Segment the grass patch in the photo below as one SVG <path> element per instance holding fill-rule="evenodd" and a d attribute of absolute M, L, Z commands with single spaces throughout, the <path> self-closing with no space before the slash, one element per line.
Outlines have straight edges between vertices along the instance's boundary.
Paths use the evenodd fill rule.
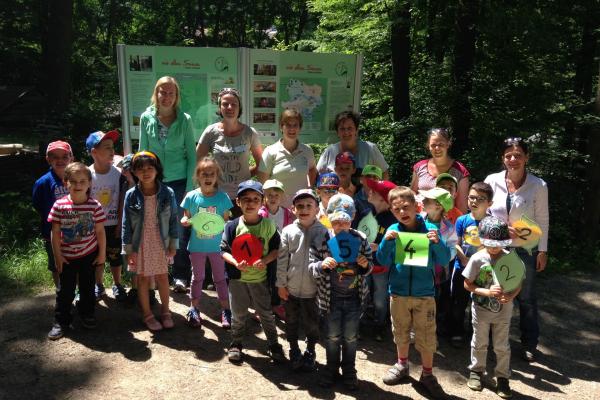
<path fill-rule="evenodd" d="M 17 295 L 28 294 L 32 294 L 53 287 L 51 274 L 47 269 L 47 257 L 45 252 L 43 240 L 40 238 L 31 241 L 22 247 L 12 249 L 8 252 L 2 255 L 0 262 L 0 292 L 9 297 Z"/>

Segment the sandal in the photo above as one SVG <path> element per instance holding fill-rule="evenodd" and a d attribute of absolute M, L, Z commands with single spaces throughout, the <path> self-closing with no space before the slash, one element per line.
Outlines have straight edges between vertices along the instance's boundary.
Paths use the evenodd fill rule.
<path fill-rule="evenodd" d="M 166 312 L 161 315 L 161 319 L 162 325 L 165 329 L 170 329 L 174 327 L 174 323 L 170 312 Z"/>
<path fill-rule="evenodd" d="M 153 314 L 150 314 L 145 317 L 144 317 L 143 321 L 148 329 L 153 332 L 162 330 L 163 326 L 156 319 Z"/>

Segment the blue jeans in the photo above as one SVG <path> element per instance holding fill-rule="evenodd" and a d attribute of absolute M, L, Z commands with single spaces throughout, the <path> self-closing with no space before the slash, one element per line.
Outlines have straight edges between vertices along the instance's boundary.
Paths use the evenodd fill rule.
<path fill-rule="evenodd" d="M 327 364 L 327 369 L 329 373 L 336 375 L 341 365 L 343 376 L 356 376 L 355 360 L 357 345 L 357 336 L 359 325 L 361 310 L 360 300 L 358 297 L 350 298 L 332 299 L 331 308 L 330 312 L 324 316 L 324 333 Z M 341 354 L 341 364 L 340 361 L 340 352 Z"/>
<path fill-rule="evenodd" d="M 187 247 L 190 235 L 190 228 L 185 228 L 178 222 L 179 232 L 179 247 L 174 258 L 173 273 L 173 278 L 183 280 L 189 283 L 191 278 L 191 266 Z M 176 202 L 178 206 L 178 221 L 180 221 L 183 216 L 183 208 L 180 207 L 182 201 L 186 193 L 186 188 L 187 180 L 185 179 L 163 183 L 174 191 Z"/>
<path fill-rule="evenodd" d="M 374 320 L 376 327 L 380 328 L 389 323 L 389 295 L 388 291 L 389 277 L 389 272 L 382 272 L 384 273 L 371 274 L 366 277 L 366 279 L 370 280 L 372 291 L 371 291 L 374 308 Z"/>
<path fill-rule="evenodd" d="M 534 251 L 531 256 L 523 248 L 516 248 L 517 253 L 524 263 L 526 270 L 526 278 L 523 282 L 521 291 L 517 297 L 520 311 L 520 319 L 521 343 L 524 348 L 530 350 L 535 350 L 537 346 L 539 337 L 538 312 L 537 297 L 535 289 L 536 273 L 536 263 L 538 251 Z"/>

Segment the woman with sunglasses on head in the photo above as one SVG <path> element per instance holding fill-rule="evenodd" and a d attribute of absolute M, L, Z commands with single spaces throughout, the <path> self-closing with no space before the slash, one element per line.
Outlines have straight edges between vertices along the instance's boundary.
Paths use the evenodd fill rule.
<path fill-rule="evenodd" d="M 163 76 L 156 82 L 151 99 L 151 104 L 140 118 L 140 138 L 138 151 L 149 151 L 155 154 L 160 160 L 163 166 L 163 183 L 174 191 L 177 204 L 181 204 L 186 192 L 193 189 L 193 178 L 196 164 L 195 143 L 191 116 L 180 109 L 181 95 L 179 85 L 175 78 L 168 76 Z M 174 290 L 178 292 L 185 292 L 191 275 L 191 267 L 189 259 L 189 254 L 186 249 L 189 238 L 189 229 L 179 226 L 179 234 L 180 246 L 175 255 L 173 268 Z M 179 220 L 183 217 L 183 209 L 178 207 Z"/>
<path fill-rule="evenodd" d="M 196 156 L 198 160 L 203 159 L 210 151 L 223 170 L 223 183 L 219 186 L 232 198 L 236 198 L 238 185 L 255 174 L 256 167 L 260 163 L 262 155 L 262 148 L 255 130 L 239 121 L 242 111 L 241 97 L 238 91 L 232 88 L 223 88 L 218 95 L 218 108 L 217 113 L 223 120 L 208 126 L 202 134 L 196 148 Z M 242 214 L 238 206 L 234 206 L 231 211 L 234 219 Z M 249 164 L 250 154 L 255 162 L 255 166 L 251 168 Z"/>
<path fill-rule="evenodd" d="M 511 225 L 525 215 L 537 222 L 541 228 L 542 233 L 538 246 L 531 255 L 522 248 L 516 248 L 517 253 L 526 265 L 526 278 L 523 283 L 522 289 L 517 298 L 520 309 L 520 325 L 522 350 L 521 355 L 528 362 L 534 361 L 538 342 L 539 333 L 537 300 L 534 286 L 536 273 L 544 270 L 547 263 L 547 253 L 549 224 L 548 189 L 544 180 L 528 172 L 526 166 L 529 159 L 529 152 L 527 143 L 520 138 L 509 138 L 503 141 L 502 150 L 502 159 L 504 170 L 494 174 L 488 175 L 485 181 L 493 188 L 494 194 L 492 205 L 489 210 L 492 215 L 501 219 Z M 515 229 L 511 228 L 511 237 L 516 237 Z"/>
<path fill-rule="evenodd" d="M 467 197 L 469 189 L 469 178 L 470 174 L 464 165 L 450 156 L 449 151 L 452 143 L 452 139 L 447 129 L 443 128 L 432 128 L 428 132 L 426 147 L 430 152 L 431 158 L 422 160 L 414 164 L 411 184 L 411 188 L 416 194 L 420 190 L 429 190 L 436 187 L 436 179 L 440 174 L 447 173 L 453 176 L 457 180 L 458 184 L 455 200 L 455 205 L 463 214 L 467 212 Z"/>

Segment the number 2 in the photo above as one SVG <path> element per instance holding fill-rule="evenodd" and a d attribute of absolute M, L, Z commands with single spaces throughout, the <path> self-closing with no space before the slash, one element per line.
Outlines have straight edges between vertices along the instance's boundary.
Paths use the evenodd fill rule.
<path fill-rule="evenodd" d="M 522 240 L 527 240 L 527 238 L 531 235 L 532 231 L 531 229 L 527 228 L 520 228 L 522 229 L 517 229 L 517 236 Z"/>
<path fill-rule="evenodd" d="M 411 245 L 413 242 L 412 238 L 406 245 L 404 248 L 404 250 L 405 252 L 410 254 L 408 259 L 412 259 L 413 258 L 413 254 L 417 252 L 416 251 Z"/>
<path fill-rule="evenodd" d="M 510 268 L 506 265 L 501 265 L 500 270 L 500 271 L 504 271 L 502 270 L 506 269 L 506 273 L 505 282 L 510 280 L 516 277 L 514 276 L 516 275 L 510 275 Z"/>

